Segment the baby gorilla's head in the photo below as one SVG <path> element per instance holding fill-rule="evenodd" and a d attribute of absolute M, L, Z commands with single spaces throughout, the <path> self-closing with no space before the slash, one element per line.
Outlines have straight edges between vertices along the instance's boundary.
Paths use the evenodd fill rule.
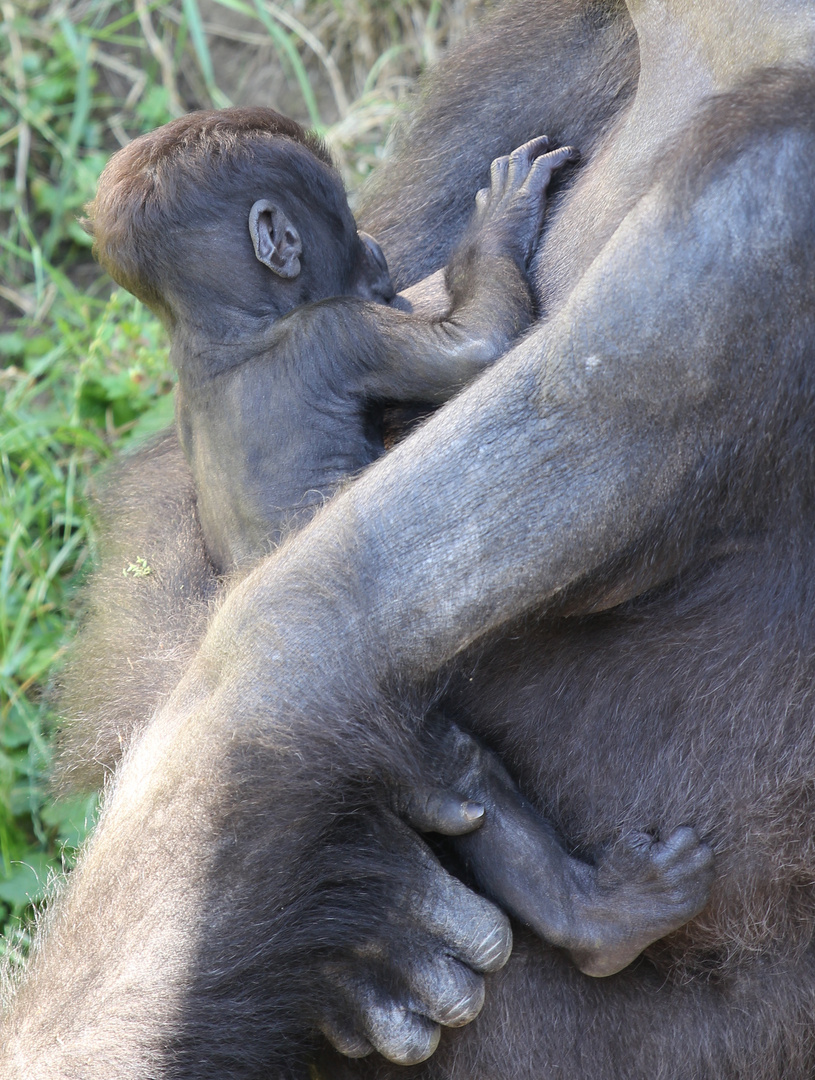
<path fill-rule="evenodd" d="M 383 254 L 374 240 L 358 232 L 338 173 L 321 139 L 271 109 L 255 107 L 191 113 L 133 141 L 113 157 L 102 174 L 95 199 L 87 207 L 86 227 L 94 238 L 94 253 L 113 278 L 153 309 L 169 326 L 223 323 L 247 315 L 273 319 L 305 303 L 337 295 L 354 295 L 385 302 L 394 294 Z"/>

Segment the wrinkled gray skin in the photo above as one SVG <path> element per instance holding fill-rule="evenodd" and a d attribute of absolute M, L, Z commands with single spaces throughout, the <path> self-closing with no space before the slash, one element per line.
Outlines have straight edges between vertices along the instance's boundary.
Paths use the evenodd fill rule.
<path fill-rule="evenodd" d="M 298 1059 L 252 989 L 278 956 L 296 985 L 288 948 L 300 925 L 288 923 L 299 865 L 330 839 L 338 810 L 331 794 L 392 736 L 392 701 L 472 645 L 533 608 L 560 614 L 600 611 L 661 584 L 666 591 L 585 631 L 599 645 L 597 686 L 613 665 L 629 664 L 628 700 L 659 686 L 666 665 L 706 622 L 699 694 L 688 694 L 686 670 L 675 667 L 669 691 L 695 725 L 686 744 L 664 710 L 654 717 L 672 737 L 650 757 L 646 706 L 641 729 L 592 728 L 592 682 L 583 679 L 584 730 L 561 717 L 560 741 L 548 745 L 563 774 L 563 816 L 589 844 L 603 801 L 618 825 L 648 804 L 661 824 L 692 807 L 722 836 L 722 885 L 708 920 L 688 930 L 689 979 L 672 979 L 646 965 L 602 984 L 584 982 L 528 937 L 493 984 L 480 1022 L 446 1039 L 418 1076 L 601 1076 L 810 1077 L 813 1066 L 812 898 L 810 670 L 810 622 L 811 463 L 801 448 L 811 401 L 815 115 L 815 24 L 811 6 L 798 0 L 767 6 L 752 0 L 630 0 L 643 64 L 637 93 L 563 200 L 540 252 L 540 294 L 547 317 L 509 356 L 325 509 L 312 524 L 230 593 L 179 687 L 123 764 L 94 841 L 48 921 L 29 974 L 5 1025 L 4 1077 L 297 1076 Z M 348 1041 L 376 1035 L 395 1059 L 414 1060 L 434 1045 L 431 1017 L 455 1012 L 453 998 L 416 1005 L 452 952 L 487 966 L 496 920 L 430 861 L 406 904 L 392 908 L 392 921 L 413 920 L 407 979 L 384 986 L 365 976 L 371 955 L 359 952 L 358 1023 Z M 539 733 L 532 715 L 518 717 L 528 746 L 504 738 L 506 759 L 541 798 L 546 713 Z M 288 822 L 308 822 L 311 834 L 274 836 L 275 864 L 260 837 L 282 786 Z M 399 832 L 372 821 L 368 834 L 374 850 L 401 858 Z M 206 1005 L 234 1024 L 217 1044 L 192 1019 Z M 549 625 L 547 646 L 569 669 L 572 628 Z M 683 592 L 669 592 L 676 575 L 692 565 L 705 571 Z M 231 981 L 221 982 L 231 941 L 243 948 Z M 570 685 L 544 669 L 542 681 L 569 701 Z M 299 748 L 320 748 L 318 778 Z M 726 714 L 720 695 L 755 708 Z M 723 765 L 688 782 L 697 761 Z M 715 730 L 704 727 L 705 710 L 729 719 Z M 646 753 L 647 778 L 625 770 Z M 641 665 L 614 648 L 621 635 Z M 369 1058 L 374 1076 L 399 1072 Z M 255 873 L 258 850 L 267 857 L 261 882 Z M 665 970 L 681 972 L 676 945 Z M 599 784 L 606 770 L 627 784 Z M 661 596 L 674 613 L 669 633 Z M 634 621 L 653 634 L 637 640 Z M 730 754 L 710 756 L 712 740 Z"/>

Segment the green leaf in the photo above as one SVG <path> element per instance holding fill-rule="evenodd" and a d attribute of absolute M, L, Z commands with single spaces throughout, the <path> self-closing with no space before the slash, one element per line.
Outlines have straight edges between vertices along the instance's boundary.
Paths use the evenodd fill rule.
<path fill-rule="evenodd" d="M 61 869 L 56 860 L 47 857 L 46 853 L 33 851 L 28 853 L 24 861 L 12 861 L 10 865 L 0 865 L 0 899 L 9 905 L 14 910 L 19 911 L 31 903 L 35 903 L 42 899 L 45 894 L 51 875 Z"/>

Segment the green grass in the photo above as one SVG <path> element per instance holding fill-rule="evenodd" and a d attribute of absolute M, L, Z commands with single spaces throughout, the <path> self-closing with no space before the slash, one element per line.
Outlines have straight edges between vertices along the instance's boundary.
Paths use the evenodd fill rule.
<path fill-rule="evenodd" d="M 280 0 L 215 0 L 205 21 L 197 0 L 128 4 L 99 0 L 62 4 L 0 0 L 0 448 L 0 925 L 7 933 L 0 950 L 20 958 L 26 951 L 31 904 L 41 899 L 51 875 L 69 867 L 94 817 L 95 797 L 56 803 L 48 792 L 49 747 L 55 723 L 45 703 L 49 681 L 76 623 L 76 589 L 93 562 L 94 538 L 84 494 L 89 480 L 105 458 L 172 421 L 172 403 L 166 339 L 156 320 L 125 292 L 113 290 L 92 262 L 89 242 L 78 221 L 107 157 L 122 143 L 190 108 L 221 106 L 252 100 L 279 108 L 323 133 L 353 189 L 380 159 L 387 130 L 401 107 L 413 77 L 471 19 L 478 0 Z M 251 67 L 266 96 L 252 95 L 244 74 Z"/>

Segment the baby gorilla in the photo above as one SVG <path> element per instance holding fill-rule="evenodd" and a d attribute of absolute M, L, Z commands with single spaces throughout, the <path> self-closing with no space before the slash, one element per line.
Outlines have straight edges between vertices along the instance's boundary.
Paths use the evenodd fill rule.
<path fill-rule="evenodd" d="M 194 477 L 208 553 L 219 573 L 256 560 L 330 493 L 383 452 L 380 421 L 383 403 L 405 402 L 442 403 L 498 357 L 531 321 L 532 303 L 523 272 L 538 238 L 548 177 L 574 153 L 567 147 L 542 155 L 548 140 L 539 138 L 494 165 L 491 187 L 482 193 L 470 233 L 451 260 L 445 276 L 451 300 L 449 316 L 436 322 L 416 315 L 403 300 L 397 308 L 385 258 L 374 239 L 358 232 L 341 182 L 321 141 L 270 110 L 237 109 L 188 115 L 126 146 L 109 163 L 88 214 L 97 256 L 113 278 L 145 302 L 163 319 L 172 337 L 172 359 L 179 378 L 177 414 L 182 444 Z"/>
<path fill-rule="evenodd" d="M 547 152 L 548 140 L 538 138 L 493 163 L 489 187 L 479 192 L 471 225 L 445 271 L 450 312 L 438 320 L 416 314 L 409 297 L 395 298 L 384 256 L 374 240 L 358 231 L 337 173 L 321 141 L 271 110 L 256 108 L 193 113 L 131 143 L 109 162 L 88 212 L 97 257 L 113 278 L 155 310 L 170 332 L 179 381 L 177 415 L 182 444 L 193 475 L 204 543 L 218 574 L 255 562 L 342 483 L 383 453 L 381 419 L 384 406 L 406 402 L 442 403 L 497 358 L 530 323 L 533 308 L 524 272 L 540 235 L 547 185 L 553 170 L 574 156 L 569 147 Z M 436 779 L 424 789 L 393 790 L 392 808 L 414 828 L 457 836 L 457 851 L 481 889 L 550 942 L 567 949 L 583 972 L 608 975 L 628 964 L 643 948 L 695 915 L 707 900 L 713 856 L 691 828 L 680 828 L 662 843 L 641 835 L 622 839 L 593 867 L 567 855 L 553 830 L 522 797 L 499 762 L 467 735 L 438 717 L 425 733 Z M 360 956 L 325 972 L 337 985 L 342 1006 L 319 1022 L 334 1045 L 350 1055 L 388 1046 L 371 1025 Z M 431 1018 L 450 1024 L 465 1023 L 477 1013 L 484 993 L 479 980 L 464 979 L 457 1012 Z M 475 970 L 490 970 L 506 961 L 509 931 L 489 955 L 461 957 Z M 419 1053 L 398 1058 L 415 1060 L 431 1051 L 432 1037 Z"/>

